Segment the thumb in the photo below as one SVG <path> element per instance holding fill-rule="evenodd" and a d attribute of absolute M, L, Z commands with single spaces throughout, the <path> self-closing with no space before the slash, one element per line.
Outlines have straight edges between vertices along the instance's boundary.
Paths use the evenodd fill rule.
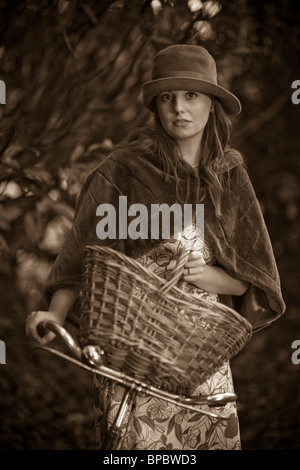
<path fill-rule="evenodd" d="M 56 336 L 54 332 L 48 330 L 41 324 L 40 323 L 37 327 L 37 331 L 39 338 L 39 342 L 42 343 L 47 343 L 53 340 Z"/>

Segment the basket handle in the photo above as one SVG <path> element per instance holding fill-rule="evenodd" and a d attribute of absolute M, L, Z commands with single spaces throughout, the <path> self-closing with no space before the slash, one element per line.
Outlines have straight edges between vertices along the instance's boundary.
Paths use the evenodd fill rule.
<path fill-rule="evenodd" d="M 165 293 L 168 291 L 174 286 L 175 286 L 182 275 L 186 261 L 191 250 L 191 248 L 187 248 L 186 246 L 182 246 L 179 252 L 176 267 L 174 268 L 172 278 L 167 282 L 165 284 L 161 289 L 161 293 Z"/>

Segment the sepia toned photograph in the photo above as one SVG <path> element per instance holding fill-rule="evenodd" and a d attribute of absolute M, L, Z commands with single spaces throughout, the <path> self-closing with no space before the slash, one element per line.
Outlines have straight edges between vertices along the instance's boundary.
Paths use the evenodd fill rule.
<path fill-rule="evenodd" d="M 0 0 L 0 451 L 96 451 L 98 465 L 193 465 L 201 463 L 201 450 L 252 451 L 300 450 L 300 267 L 300 9 L 297 0 Z"/>

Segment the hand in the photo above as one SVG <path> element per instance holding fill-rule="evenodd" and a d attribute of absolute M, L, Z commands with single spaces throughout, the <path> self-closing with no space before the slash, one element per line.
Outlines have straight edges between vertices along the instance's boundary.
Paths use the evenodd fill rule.
<path fill-rule="evenodd" d="M 189 254 L 188 259 L 185 265 L 183 275 L 183 280 L 193 284 L 197 287 L 207 292 L 218 295 L 232 295 L 239 296 L 244 294 L 250 285 L 245 281 L 231 277 L 224 269 L 219 266 L 211 265 L 206 265 L 202 253 L 198 251 L 194 251 Z"/>
<path fill-rule="evenodd" d="M 67 315 L 78 296 L 80 286 L 75 285 L 61 288 L 56 290 L 53 294 L 48 311 L 36 311 L 31 313 L 26 320 L 26 335 L 38 342 L 42 343 L 46 343 L 52 340 L 56 336 L 54 332 L 47 331 L 45 335 L 41 337 L 37 329 L 39 323 L 46 321 L 53 321 L 62 326 L 64 325 Z"/>
<path fill-rule="evenodd" d="M 190 252 L 186 263 L 184 267 L 183 276 L 183 280 L 190 283 L 197 285 L 203 278 L 206 264 L 201 251 L 197 251 Z"/>
<path fill-rule="evenodd" d="M 26 319 L 26 324 L 25 331 L 27 336 L 36 341 L 40 343 L 47 343 L 53 340 L 56 336 L 54 332 L 50 331 L 45 333 L 45 335 L 41 336 L 38 331 L 38 325 L 42 322 L 47 320 L 51 321 L 55 321 L 61 325 L 63 325 L 63 321 L 54 312 L 46 311 L 33 311 Z"/>

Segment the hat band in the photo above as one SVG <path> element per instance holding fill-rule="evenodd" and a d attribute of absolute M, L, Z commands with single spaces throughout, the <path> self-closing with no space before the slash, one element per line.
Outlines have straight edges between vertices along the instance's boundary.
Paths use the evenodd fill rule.
<path fill-rule="evenodd" d="M 152 80 L 155 80 L 165 78 L 176 78 L 174 77 L 183 78 L 195 78 L 197 79 L 211 81 L 212 83 L 216 83 L 210 78 L 207 80 L 207 78 L 203 77 L 203 75 L 196 72 L 190 71 L 169 71 L 169 72 L 158 74 L 154 76 L 153 76 Z"/>

